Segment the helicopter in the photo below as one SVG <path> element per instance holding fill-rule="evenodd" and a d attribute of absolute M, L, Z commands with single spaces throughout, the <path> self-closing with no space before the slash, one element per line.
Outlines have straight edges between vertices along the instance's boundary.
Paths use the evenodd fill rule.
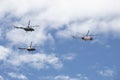
<path fill-rule="evenodd" d="M 18 48 L 18 49 L 30 51 L 35 51 L 36 50 L 34 45 L 34 47 L 33 48 L 32 43 L 31 41 L 30 46 L 29 46 L 25 48 Z"/>
<path fill-rule="evenodd" d="M 93 37 L 91 37 L 96 35 L 89 35 L 90 31 L 88 30 L 87 34 L 82 36 L 83 37 L 76 35 L 72 35 L 73 38 L 78 39 L 80 38 L 81 39 L 85 41 L 89 41 L 93 40 Z"/>
<path fill-rule="evenodd" d="M 21 29 L 25 30 L 26 32 L 30 31 L 32 31 L 30 32 L 35 31 L 35 29 L 31 27 L 38 27 L 36 26 L 30 26 L 30 22 L 31 24 L 30 19 L 28 22 L 28 26 L 26 27 L 19 27 L 14 25 L 14 28 Z"/>

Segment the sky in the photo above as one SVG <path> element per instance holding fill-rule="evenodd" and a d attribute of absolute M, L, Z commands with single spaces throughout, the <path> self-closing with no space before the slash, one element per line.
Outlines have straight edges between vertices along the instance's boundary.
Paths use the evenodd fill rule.
<path fill-rule="evenodd" d="M 14 0 L 0 0 L 0 80 L 120 80 L 120 56 L 119 52 L 120 44 L 120 5 L 119 6 L 120 0 L 18 0 L 20 1 Z M 92 41 L 84 41 L 81 39 L 74 39 L 70 36 L 75 34 L 80 36 L 86 34 L 89 29 L 90 34 L 96 35 Z M 39 27 L 34 27 L 35 31 L 31 32 L 26 32 L 23 30 L 14 28 L 13 25 L 27 27 L 29 19 L 31 21 L 31 25 L 39 25 Z M 25 47 L 29 46 L 32 41 L 34 46 L 36 46 L 36 51 L 30 52 L 23 50 L 19 50 L 18 47 Z"/>

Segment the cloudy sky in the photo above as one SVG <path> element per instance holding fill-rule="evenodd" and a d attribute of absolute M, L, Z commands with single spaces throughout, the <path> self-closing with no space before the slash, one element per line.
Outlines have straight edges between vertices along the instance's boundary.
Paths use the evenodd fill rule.
<path fill-rule="evenodd" d="M 0 80 L 120 80 L 120 56 L 119 52 L 120 44 L 120 4 L 120 0 L 18 0 L 20 1 L 14 0 L 0 0 Z M 89 29 L 91 34 L 95 35 L 93 41 L 84 41 L 80 39 L 74 39 L 70 36 L 74 34 L 81 35 L 86 34 Z M 22 26 L 26 27 L 30 19 L 32 25 L 40 25 L 39 27 L 35 27 L 35 32 L 26 32 L 23 30 L 14 28 L 13 25 Z M 29 52 L 24 50 L 19 50 L 18 47 L 28 47 L 31 42 L 32 41 L 37 50 L 33 52 Z"/>

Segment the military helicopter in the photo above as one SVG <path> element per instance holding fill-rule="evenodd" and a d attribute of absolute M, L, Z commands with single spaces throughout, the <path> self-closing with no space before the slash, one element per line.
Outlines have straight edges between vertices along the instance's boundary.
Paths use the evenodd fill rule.
<path fill-rule="evenodd" d="M 36 50 L 34 45 L 34 47 L 33 48 L 32 43 L 31 41 L 30 46 L 29 46 L 25 48 L 18 48 L 18 49 L 30 51 L 35 51 Z"/>
<path fill-rule="evenodd" d="M 14 26 L 14 28 L 21 29 L 25 30 L 26 32 L 30 31 L 32 31 L 30 32 L 35 31 L 35 29 L 31 27 L 36 27 L 40 25 L 34 26 L 30 26 L 30 19 L 28 22 L 28 26 L 26 27 L 20 27 Z"/>
<path fill-rule="evenodd" d="M 78 39 L 80 38 L 81 39 L 86 41 L 93 40 L 93 37 L 91 37 L 96 35 L 89 35 L 89 32 L 91 31 L 88 30 L 87 34 L 82 36 L 76 35 L 72 35 L 73 38 Z"/>

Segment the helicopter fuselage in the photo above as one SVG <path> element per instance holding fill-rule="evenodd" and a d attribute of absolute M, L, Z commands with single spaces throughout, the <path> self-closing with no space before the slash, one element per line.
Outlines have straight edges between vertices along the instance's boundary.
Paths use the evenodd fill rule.
<path fill-rule="evenodd" d="M 90 36 L 85 36 L 80 38 L 83 40 L 92 40 L 94 39 Z"/>
<path fill-rule="evenodd" d="M 33 48 L 27 48 L 28 51 L 35 51 L 37 49 Z"/>
<path fill-rule="evenodd" d="M 24 28 L 25 31 L 34 31 L 34 29 L 30 27 L 28 28 Z"/>

